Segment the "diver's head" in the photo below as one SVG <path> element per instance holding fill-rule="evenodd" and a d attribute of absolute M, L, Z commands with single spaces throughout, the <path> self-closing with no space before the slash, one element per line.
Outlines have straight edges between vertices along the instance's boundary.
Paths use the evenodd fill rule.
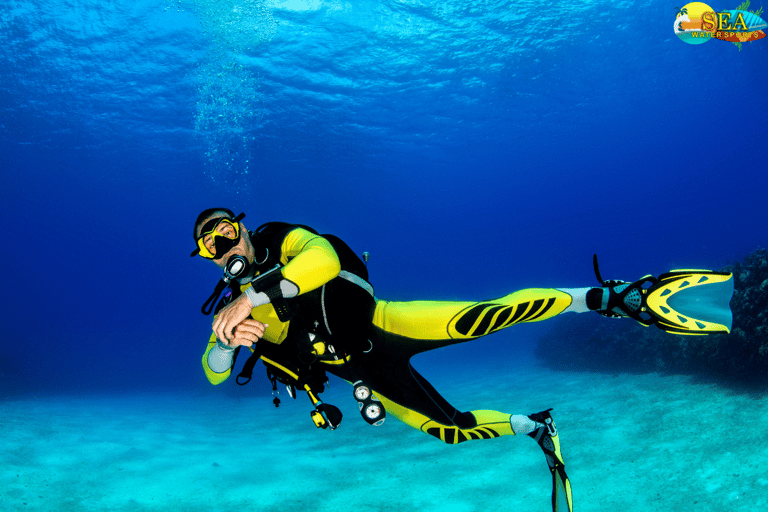
<path fill-rule="evenodd" d="M 247 230 L 241 220 L 246 215 L 242 213 L 236 217 L 231 210 L 224 208 L 212 208 L 204 211 L 199 215 L 195 223 L 193 234 L 197 248 L 192 252 L 191 256 L 199 255 L 214 262 L 218 266 L 224 269 L 230 259 L 235 256 L 243 256 L 249 265 L 253 262 L 254 252 Z"/>

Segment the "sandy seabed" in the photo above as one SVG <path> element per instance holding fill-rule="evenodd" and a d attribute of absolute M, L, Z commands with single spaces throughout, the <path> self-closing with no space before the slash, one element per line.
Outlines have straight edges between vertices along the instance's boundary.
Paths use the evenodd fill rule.
<path fill-rule="evenodd" d="M 342 409 L 346 417 L 337 431 L 319 431 L 309 419 L 310 403 L 304 396 L 292 402 L 283 392 L 284 406 L 274 408 L 269 397 L 234 398 L 224 394 L 141 394 L 137 395 L 33 397 L 0 401 L 0 509 L 8 511 L 242 511 L 321 512 L 412 510 L 450 512 L 501 510 L 550 512 L 551 478 L 541 451 L 529 437 L 507 437 L 448 446 L 389 417 L 382 427 L 370 427 L 360 418 L 349 387 L 340 382 L 322 396 Z M 763 438 L 768 418 L 768 400 L 676 376 L 556 372 L 532 366 L 461 382 L 447 376 L 429 377 L 444 396 L 461 409 L 494 409 L 512 413 L 531 413 L 553 406 L 577 511 L 749 511 L 768 509 L 768 476 L 764 468 L 768 450 Z"/>

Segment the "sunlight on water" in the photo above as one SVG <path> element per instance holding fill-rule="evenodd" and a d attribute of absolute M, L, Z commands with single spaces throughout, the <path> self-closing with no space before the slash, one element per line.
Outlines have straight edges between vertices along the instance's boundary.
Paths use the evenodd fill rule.
<path fill-rule="evenodd" d="M 201 24 L 203 32 L 211 40 L 211 47 L 205 59 L 198 65 L 196 78 L 198 95 L 195 113 L 194 126 L 205 147 L 206 172 L 214 181 L 237 188 L 246 181 L 253 161 L 252 146 L 254 139 L 251 131 L 262 119 L 262 106 L 259 94 L 259 77 L 255 75 L 252 69 L 242 64 L 239 59 L 271 39 L 275 34 L 277 23 L 267 2 L 259 0 L 178 0 L 169 4 L 169 8 L 191 11 Z"/>

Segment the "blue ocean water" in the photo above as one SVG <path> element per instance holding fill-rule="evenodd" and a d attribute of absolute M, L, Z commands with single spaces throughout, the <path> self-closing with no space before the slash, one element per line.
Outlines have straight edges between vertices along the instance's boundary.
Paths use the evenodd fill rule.
<path fill-rule="evenodd" d="M 199 258 L 190 259 L 192 222 L 200 210 L 216 205 L 246 212 L 249 229 L 269 220 L 303 223 L 344 238 L 357 252 L 370 252 L 369 271 L 378 296 L 385 299 L 483 300 L 526 287 L 573 287 L 594 285 L 591 256 L 599 253 L 604 277 L 629 280 L 679 267 L 718 268 L 766 244 L 766 91 L 768 43 L 687 45 L 672 32 L 677 7 L 669 2 L 400 1 L 238 0 L 5 0 L 0 7 L 0 192 L 5 251 L 1 305 L 5 331 L 0 344 L 0 396 L 13 398 L 110 393 L 197 392 L 233 396 L 269 395 L 265 381 L 249 390 L 210 388 L 199 365 L 211 322 L 198 311 L 219 277 L 218 269 Z M 465 372 L 473 378 L 529 359 L 543 323 L 420 357 L 424 373 L 446 381 Z"/>
<path fill-rule="evenodd" d="M 370 251 L 372 280 L 380 298 L 481 299 L 529 286 L 584 286 L 593 284 L 590 257 L 598 252 L 606 275 L 628 279 L 681 266 L 718 267 L 766 243 L 764 202 L 768 181 L 760 163 L 765 156 L 766 45 L 759 40 L 741 48 L 719 41 L 694 46 L 680 42 L 671 30 L 675 8 L 663 2 L 597 2 L 541 4 L 534 2 L 452 2 L 62 1 L 12 2 L 0 7 L 0 161 L 3 169 L 2 206 L 8 242 L 3 303 L 7 325 L 2 358 L 7 385 L 48 390 L 75 387 L 126 388 L 187 384 L 197 368 L 197 348 L 209 322 L 196 311 L 218 277 L 213 266 L 189 258 L 191 222 L 200 210 L 216 204 L 247 212 L 250 228 L 270 219 L 300 222 L 343 236 L 356 251 Z M 141 350 L 150 345 L 156 356 L 147 361 Z"/>

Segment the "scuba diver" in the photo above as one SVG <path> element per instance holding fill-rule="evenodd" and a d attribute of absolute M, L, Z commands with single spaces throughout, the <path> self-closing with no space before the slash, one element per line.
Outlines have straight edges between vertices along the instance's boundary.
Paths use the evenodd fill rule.
<path fill-rule="evenodd" d="M 204 314 L 214 313 L 213 331 L 201 362 L 211 383 L 218 384 L 229 378 L 239 351 L 244 345 L 251 353 L 236 381 L 245 385 L 251 378 L 255 363 L 261 359 L 272 384 L 274 403 L 278 407 L 277 382 L 285 385 L 292 399 L 300 392 L 306 392 L 313 406 L 310 414 L 317 428 L 337 429 L 343 417 L 339 409 L 319 399 L 330 373 L 350 383 L 364 421 L 381 426 L 387 414 L 446 443 L 455 444 L 470 440 L 525 434 L 533 438 L 543 450 L 553 479 L 552 503 L 554 512 L 572 512 L 572 495 L 561 452 L 558 431 L 549 410 L 531 414 L 512 414 L 486 410 L 462 412 L 450 405 L 409 363 L 414 354 L 472 340 L 519 323 L 542 321 L 564 313 L 595 311 L 605 316 L 628 317 L 675 334 L 702 334 L 730 332 L 732 318 L 729 304 L 733 291 L 732 274 L 705 270 L 675 270 L 657 277 L 647 276 L 635 282 L 603 281 L 594 256 L 594 268 L 600 287 L 524 289 L 496 299 L 477 302 L 422 301 L 390 302 L 376 298 L 368 277 L 366 252 L 362 259 L 339 238 L 329 234 L 321 235 L 308 226 L 271 221 L 250 232 L 241 221 L 245 217 L 223 207 L 202 211 L 194 225 L 195 250 L 191 253 L 213 261 L 225 273 L 202 308 Z"/>

